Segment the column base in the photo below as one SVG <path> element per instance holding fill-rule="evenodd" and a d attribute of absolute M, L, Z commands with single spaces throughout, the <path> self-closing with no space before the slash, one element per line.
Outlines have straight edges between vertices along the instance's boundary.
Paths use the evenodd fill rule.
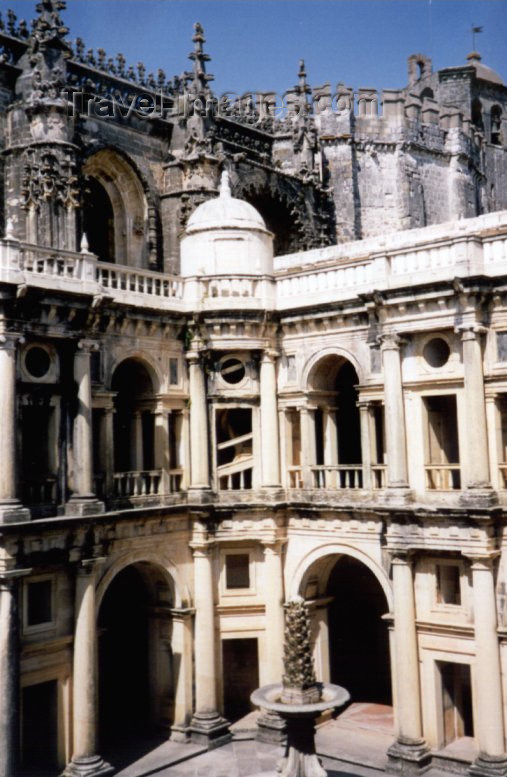
<path fill-rule="evenodd" d="M 467 507 L 487 507 L 496 505 L 498 502 L 498 494 L 491 488 L 468 488 L 461 493 L 460 500 L 460 504 Z"/>
<path fill-rule="evenodd" d="M 72 759 L 60 777 L 100 777 L 113 774 L 115 770 L 113 766 L 104 761 L 98 754 L 93 756 L 78 756 Z"/>
<path fill-rule="evenodd" d="M 286 740 L 286 721 L 277 713 L 270 710 L 262 710 L 257 721 L 257 729 L 256 740 L 262 742 L 272 744 L 283 744 Z"/>
<path fill-rule="evenodd" d="M 69 501 L 65 504 L 65 516 L 81 516 L 105 513 L 105 507 L 104 503 L 97 499 L 95 495 L 77 495 L 71 497 Z"/>
<path fill-rule="evenodd" d="M 398 775 L 408 776 L 417 775 L 429 768 L 431 761 L 431 752 L 424 739 L 420 739 L 414 740 L 403 737 L 399 737 L 389 748 L 387 752 L 388 758 L 388 771 Z"/>
<path fill-rule="evenodd" d="M 16 498 L 11 500 L 4 500 L 0 501 L 0 524 L 16 523 L 30 521 L 31 519 L 31 514 L 29 509 L 24 507 Z"/>
<path fill-rule="evenodd" d="M 213 711 L 209 712 L 198 712 L 193 715 L 189 728 L 190 740 L 195 743 L 205 746 L 209 749 L 213 749 L 224 745 L 232 740 L 232 735 L 229 730 L 229 721 L 220 716 L 218 712 Z"/>
<path fill-rule="evenodd" d="M 188 743 L 190 736 L 189 728 L 186 726 L 178 725 L 174 725 L 171 727 L 171 731 L 169 739 L 174 742 L 181 743 Z"/>
<path fill-rule="evenodd" d="M 388 486 L 379 496 L 379 502 L 389 505 L 404 505 L 413 502 L 413 493 L 408 486 L 394 486 L 390 487 Z"/>
<path fill-rule="evenodd" d="M 481 753 L 469 769 L 469 774 L 473 775 L 476 777 L 507 777 L 507 755 L 493 756 Z"/>
<path fill-rule="evenodd" d="M 213 501 L 214 494 L 212 490 L 209 486 L 189 486 L 188 491 L 188 503 L 197 504 L 209 504 Z"/>

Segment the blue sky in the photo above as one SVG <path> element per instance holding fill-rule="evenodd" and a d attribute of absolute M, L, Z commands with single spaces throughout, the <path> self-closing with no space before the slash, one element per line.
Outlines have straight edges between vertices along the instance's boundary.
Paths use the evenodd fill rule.
<path fill-rule="evenodd" d="M 207 69 L 215 75 L 214 89 L 216 93 L 272 90 L 282 92 L 296 83 L 299 58 L 305 58 L 309 83 L 316 86 L 329 80 L 334 87 L 339 80 L 353 87 L 397 88 L 406 85 L 406 60 L 409 54 L 421 52 L 432 56 L 435 69 L 464 63 L 472 45 L 470 30 L 472 24 L 483 26 L 484 32 L 477 36 L 476 47 L 482 55 L 484 63 L 495 68 L 507 82 L 507 0 L 336 0 L 69 0 L 64 16 L 72 41 L 80 35 L 88 48 L 103 47 L 111 57 L 121 50 L 130 65 L 144 60 L 148 71 L 162 67 L 168 76 L 180 73 L 191 65 L 186 56 L 190 50 L 193 23 L 198 20 L 204 27 L 207 41 L 205 47 L 213 59 Z M 2 12 L 10 6 L 21 18 L 31 19 L 34 14 L 35 0 L 0 0 Z"/>

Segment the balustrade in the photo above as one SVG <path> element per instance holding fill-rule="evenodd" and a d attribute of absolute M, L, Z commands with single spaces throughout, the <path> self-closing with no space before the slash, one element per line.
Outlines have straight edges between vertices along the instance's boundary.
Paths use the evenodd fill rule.
<path fill-rule="evenodd" d="M 361 489 L 363 486 L 363 469 L 361 465 L 338 465 L 334 466 L 326 465 L 310 466 L 312 474 L 312 486 L 315 488 L 325 488 L 334 490 L 347 489 Z"/>
<path fill-rule="evenodd" d="M 114 483 L 114 497 L 131 497 L 158 496 L 161 492 L 162 470 L 147 470 L 145 471 L 135 471 L 114 473 L 113 477 Z"/>
<path fill-rule="evenodd" d="M 460 466 L 455 464 L 439 465 L 430 464 L 425 466 L 426 478 L 426 488 L 429 490 L 448 491 L 461 489 Z"/>

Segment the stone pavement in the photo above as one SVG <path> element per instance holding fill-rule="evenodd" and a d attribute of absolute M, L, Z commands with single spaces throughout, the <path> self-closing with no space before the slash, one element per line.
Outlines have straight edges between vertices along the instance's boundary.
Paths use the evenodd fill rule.
<path fill-rule="evenodd" d="M 201 746 L 166 741 L 152 746 L 148 741 L 143 751 L 130 752 L 128 742 L 111 761 L 118 769 L 115 777 L 258 777 L 263 771 L 274 775 L 277 762 L 283 753 L 283 748 L 255 741 L 257 712 L 253 712 L 232 726 L 234 739 L 229 745 L 208 752 Z M 317 750 L 330 777 L 380 777 L 386 775 L 387 760 L 386 752 L 393 739 L 392 708 L 381 705 L 356 703 L 351 705 L 336 719 L 328 720 L 318 727 L 316 739 Z M 469 740 L 462 740 L 443 750 L 441 755 L 456 761 L 463 761 L 463 772 L 474 755 Z M 448 777 L 449 773 L 433 768 L 426 773 L 425 777 Z"/>

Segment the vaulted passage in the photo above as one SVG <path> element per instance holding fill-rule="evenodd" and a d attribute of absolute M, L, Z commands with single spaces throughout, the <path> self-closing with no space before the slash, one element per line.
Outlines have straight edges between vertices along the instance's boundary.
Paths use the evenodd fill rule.
<path fill-rule="evenodd" d="M 156 569 L 150 564 L 136 564 L 125 568 L 113 580 L 106 592 L 99 611 L 99 726 L 100 744 L 105 751 L 127 745 L 130 749 L 135 742 L 152 737 L 166 739 L 172 720 L 173 705 L 172 656 L 170 646 L 171 626 L 169 589 Z"/>
<path fill-rule="evenodd" d="M 367 702 L 388 705 L 392 704 L 388 632 L 387 625 L 381 618 L 388 610 L 385 596 L 377 579 L 365 565 L 352 558 L 343 556 L 335 564 L 330 574 L 327 587 L 327 595 L 334 597 L 328 608 L 330 669 L 331 681 L 348 689 L 354 702 Z"/>

